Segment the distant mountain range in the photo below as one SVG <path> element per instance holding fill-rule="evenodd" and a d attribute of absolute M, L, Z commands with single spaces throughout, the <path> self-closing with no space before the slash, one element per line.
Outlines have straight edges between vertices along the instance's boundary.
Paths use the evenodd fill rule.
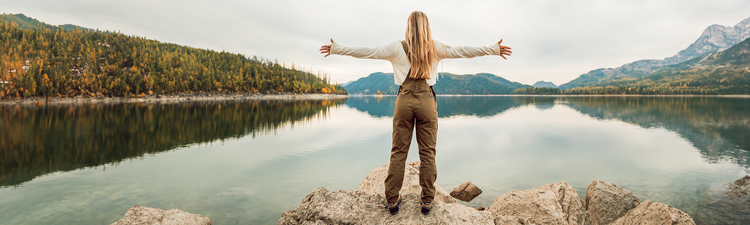
<path fill-rule="evenodd" d="M 448 73 L 439 73 L 438 82 L 433 86 L 436 94 L 463 94 L 467 95 L 502 94 L 511 94 L 515 89 L 529 87 L 529 85 L 513 82 L 493 74 L 483 73 L 464 75 L 459 75 Z M 393 73 L 387 73 L 377 72 L 347 84 L 344 88 L 351 94 L 374 94 L 379 91 L 383 94 L 390 94 L 395 95 L 398 91 L 398 86 L 394 82 Z"/>
<path fill-rule="evenodd" d="M 538 81 L 531 86 L 533 87 L 539 87 L 554 88 L 558 88 L 558 86 L 551 82 L 542 81 Z"/>
<path fill-rule="evenodd" d="M 562 89 L 569 89 L 577 87 L 592 86 L 598 86 L 612 80 L 624 78 L 640 78 L 653 73 L 668 65 L 672 65 L 686 61 L 702 55 L 723 51 L 750 37 L 750 18 L 747 18 L 736 25 L 732 27 L 719 25 L 712 25 L 705 29 L 701 36 L 692 44 L 685 49 L 670 57 L 660 60 L 653 59 L 636 61 L 616 68 L 602 68 L 590 71 L 569 82 L 558 86 Z"/>
<path fill-rule="evenodd" d="M 572 94 L 698 94 L 750 94 L 750 37 L 744 41 L 739 43 L 724 51 L 705 55 L 677 64 L 666 66 L 653 73 L 639 78 L 625 77 L 619 77 L 600 82 L 595 85 L 564 90 L 563 93 Z"/>

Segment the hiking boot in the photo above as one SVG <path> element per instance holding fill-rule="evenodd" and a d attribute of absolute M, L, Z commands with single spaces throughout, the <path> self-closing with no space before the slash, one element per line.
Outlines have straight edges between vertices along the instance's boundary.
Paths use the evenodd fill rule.
<path fill-rule="evenodd" d="M 399 210 L 399 206 L 401 202 L 402 199 L 401 199 L 400 195 L 399 195 L 396 203 L 388 203 L 388 205 L 387 207 L 392 215 L 393 215 L 397 214 Z"/>
<path fill-rule="evenodd" d="M 431 203 L 422 203 L 421 212 L 422 214 L 427 215 L 429 214 L 432 206 Z"/>

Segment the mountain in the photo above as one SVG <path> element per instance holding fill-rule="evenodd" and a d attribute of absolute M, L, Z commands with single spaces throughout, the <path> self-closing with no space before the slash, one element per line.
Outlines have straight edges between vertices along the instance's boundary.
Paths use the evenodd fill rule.
<path fill-rule="evenodd" d="M 666 66 L 651 74 L 639 78 L 621 77 L 600 82 L 594 85 L 585 87 L 579 87 L 563 91 L 564 94 L 750 94 L 750 37 L 744 41 L 739 43 L 724 51 L 716 53 L 712 53 L 677 64 Z"/>
<path fill-rule="evenodd" d="M 512 82 L 493 74 L 481 73 L 474 75 L 458 75 L 447 73 L 439 73 L 438 82 L 434 85 L 434 89 L 437 94 L 510 94 L 516 89 L 530 86 L 522 84 L 516 82 Z M 393 73 L 389 73 L 375 72 L 366 77 L 361 78 L 347 85 L 345 88 L 350 94 L 373 94 L 379 91 L 384 94 L 396 95 L 398 91 L 398 85 L 394 85 L 394 80 Z"/>
<path fill-rule="evenodd" d="M 41 27 L 45 29 L 56 30 L 61 28 L 70 31 L 72 31 L 76 29 L 81 30 L 92 30 L 92 29 L 70 24 L 66 24 L 57 26 L 48 24 L 29 17 L 21 13 L 15 14 L 8 14 L 4 13 L 0 15 L 0 19 L 6 23 L 13 22 L 17 24 L 19 28 L 24 29 L 35 29 L 41 26 Z"/>
<path fill-rule="evenodd" d="M 346 82 L 342 84 L 340 85 L 344 87 L 345 87 L 350 84 L 354 82 L 355 81 L 349 81 L 347 82 Z"/>
<path fill-rule="evenodd" d="M 538 87 L 555 88 L 559 88 L 555 84 L 551 82 L 542 81 L 538 81 L 531 86 L 533 87 Z"/>
<path fill-rule="evenodd" d="M 714 24 L 706 28 L 698 39 L 692 44 L 675 55 L 661 60 L 651 59 L 632 62 L 616 68 L 602 68 L 590 71 L 567 83 L 560 85 L 560 89 L 568 89 L 576 87 L 595 86 L 600 83 L 614 79 L 626 77 L 633 78 L 638 78 L 655 72 L 665 66 L 680 63 L 708 53 L 720 52 L 750 37 L 750 18 L 748 18 L 732 27 Z"/>

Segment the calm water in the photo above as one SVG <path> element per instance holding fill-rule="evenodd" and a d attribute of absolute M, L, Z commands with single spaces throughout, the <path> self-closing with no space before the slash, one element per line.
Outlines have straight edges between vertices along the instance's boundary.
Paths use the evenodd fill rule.
<path fill-rule="evenodd" d="M 221 102 L 155 105 L 132 104 L 72 106 L 0 106 L 0 224 L 109 224 L 121 218 L 130 207 L 137 205 L 166 209 L 176 208 L 209 217 L 214 224 L 275 224 L 282 212 L 296 208 L 304 196 L 317 187 L 324 186 L 330 190 L 355 189 L 362 178 L 372 169 L 388 163 L 391 135 L 391 118 L 396 98 L 352 97 L 346 100 L 306 101 Z M 586 187 L 595 179 L 605 180 L 632 191 L 641 199 L 665 203 L 689 213 L 700 224 L 750 224 L 750 204 L 728 197 L 724 185 L 750 173 L 750 99 L 705 97 L 523 97 L 489 96 L 462 97 L 438 96 L 439 124 L 437 157 L 439 185 L 448 190 L 468 179 L 485 191 L 467 206 L 489 206 L 496 197 L 512 190 L 528 189 L 555 182 L 567 181 L 584 197 Z M 409 161 L 418 161 L 416 145 L 412 145 Z"/>

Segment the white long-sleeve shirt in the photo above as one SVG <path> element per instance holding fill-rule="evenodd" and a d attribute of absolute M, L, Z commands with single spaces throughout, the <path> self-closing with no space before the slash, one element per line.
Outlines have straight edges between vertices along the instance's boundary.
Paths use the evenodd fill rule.
<path fill-rule="evenodd" d="M 372 48 L 368 47 L 346 47 L 333 42 L 330 51 L 331 54 L 345 55 L 352 56 L 356 58 L 379 59 L 387 60 L 391 62 L 394 70 L 394 81 L 396 85 L 401 85 L 408 75 L 411 66 L 406 54 L 400 41 L 395 41 L 385 45 Z M 487 55 L 500 55 L 501 51 L 497 43 L 493 43 L 492 45 L 476 47 L 470 46 L 449 46 L 435 40 L 437 55 L 437 61 L 432 64 L 432 71 L 431 78 L 425 81 L 431 86 L 435 84 L 438 73 L 437 67 L 440 60 L 451 58 L 470 58 Z"/>

